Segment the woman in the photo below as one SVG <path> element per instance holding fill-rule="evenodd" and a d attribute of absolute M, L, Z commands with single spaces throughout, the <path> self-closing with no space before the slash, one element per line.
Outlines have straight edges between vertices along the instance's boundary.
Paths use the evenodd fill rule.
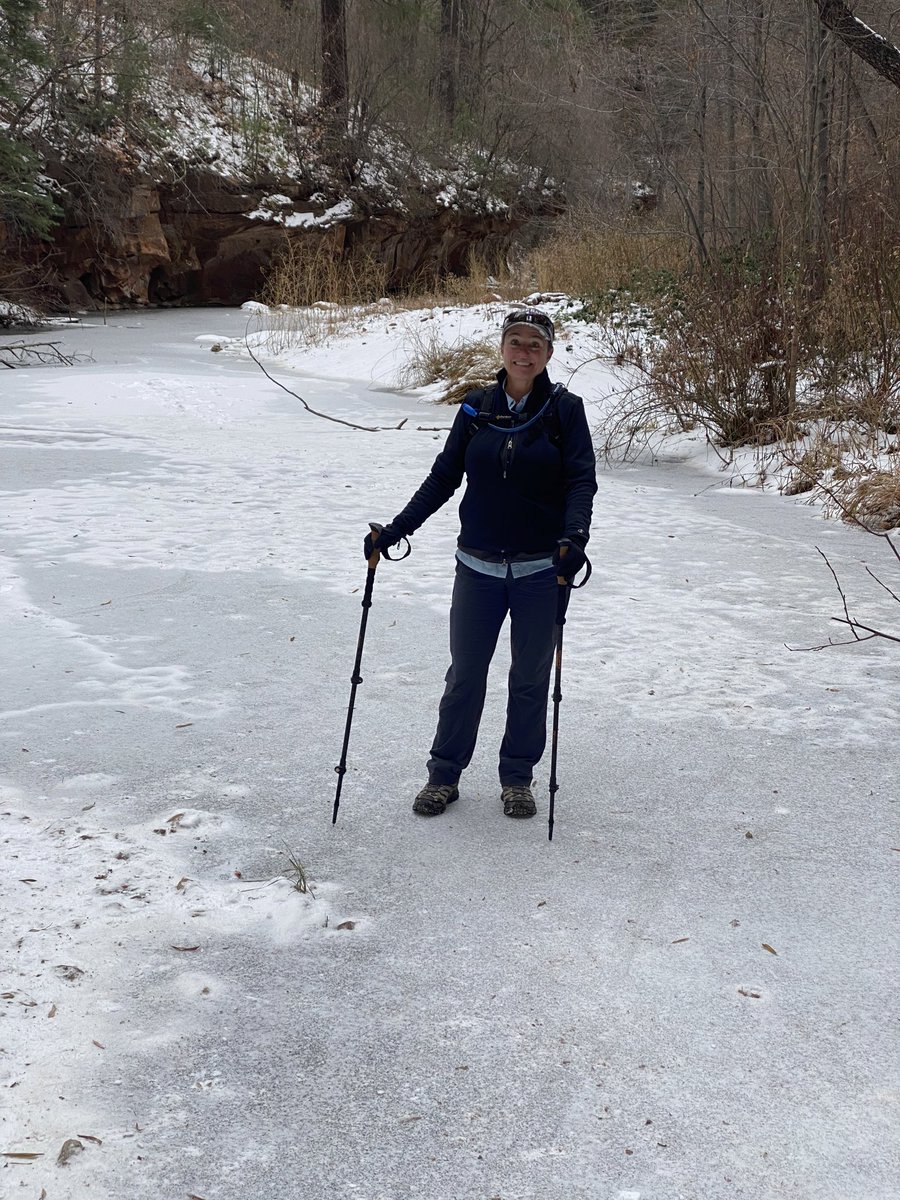
<path fill-rule="evenodd" d="M 414 813 L 436 817 L 458 798 L 458 780 L 473 755 L 486 692 L 488 668 L 507 612 L 511 621 L 511 657 L 506 729 L 500 749 L 499 771 L 504 814 L 523 819 L 536 814 L 531 775 L 545 748 L 548 689 L 555 644 L 558 575 L 570 581 L 584 565 L 596 479 L 595 456 L 581 399 L 550 383 L 546 368 L 553 353 L 553 320 L 537 309 L 511 311 L 502 324 L 500 347 L 503 365 L 494 387 L 469 394 L 457 414 L 445 445 L 420 488 L 390 524 L 365 537 L 365 558 L 408 537 L 450 498 L 465 477 L 467 486 L 460 505 L 461 528 L 450 617 L 451 661 L 428 765 L 428 781 L 414 800 Z"/>

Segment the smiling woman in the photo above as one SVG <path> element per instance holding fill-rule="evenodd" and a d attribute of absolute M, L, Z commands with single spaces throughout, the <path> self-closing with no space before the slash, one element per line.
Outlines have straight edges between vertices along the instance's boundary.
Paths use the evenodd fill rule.
<path fill-rule="evenodd" d="M 501 324 L 502 367 L 494 387 L 470 393 L 458 412 L 447 441 L 420 488 L 390 524 L 364 539 L 366 559 L 410 535 L 447 501 L 465 479 L 450 623 L 451 660 L 428 764 L 428 782 L 415 799 L 413 810 L 423 816 L 440 815 L 459 795 L 459 778 L 472 759 L 485 698 L 488 671 L 506 615 L 510 615 L 512 655 L 506 728 L 498 756 L 504 815 L 519 818 L 535 816 L 536 806 L 531 789 L 533 771 L 545 748 L 548 687 L 555 644 L 559 577 L 568 585 L 584 564 L 596 478 L 595 456 L 581 399 L 551 383 L 546 368 L 552 356 L 555 330 L 551 317 L 535 308 L 511 311 Z"/>
<path fill-rule="evenodd" d="M 544 370 L 553 354 L 553 341 L 554 331 L 552 321 L 542 313 L 529 310 L 510 313 L 504 321 L 501 342 L 501 353 L 506 375 L 505 388 L 507 395 L 520 403 L 530 391 L 537 375 Z"/>

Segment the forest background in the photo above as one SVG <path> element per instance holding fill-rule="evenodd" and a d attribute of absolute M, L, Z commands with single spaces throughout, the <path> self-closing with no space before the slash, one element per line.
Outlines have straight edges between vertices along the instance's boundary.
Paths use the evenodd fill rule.
<path fill-rule="evenodd" d="M 827 480 L 852 512 L 887 528 L 900 522 L 900 334 L 900 51 L 896 49 L 900 11 L 887 0 L 848 4 L 824 0 L 298 0 L 165 0 L 151 7 L 137 0 L 0 0 L 0 225 L 3 231 L 0 294 L 13 299 L 37 289 L 65 212 L 81 209 L 91 237 L 104 226 L 104 178 L 113 151 L 155 178 L 176 178 L 188 165 L 153 97 L 160 83 L 200 79 L 235 95 L 241 184 L 263 191 L 289 172 L 329 212 L 351 197 L 358 217 L 338 243 L 293 242 L 272 261 L 265 297 L 276 302 L 371 301 L 386 292 L 460 294 L 459 275 L 468 275 L 478 297 L 488 285 L 512 297 L 534 289 L 577 297 L 579 318 L 606 322 L 616 332 L 611 354 L 638 374 L 609 442 L 628 448 L 650 428 L 704 429 L 717 445 L 787 443 L 795 447 L 797 491 Z M 381 204 L 414 217 L 424 206 L 424 179 L 453 181 L 436 193 L 445 207 L 482 211 L 508 231 L 473 245 L 466 267 L 401 281 L 352 231 Z M 275 141 L 292 154 L 276 164 Z"/>

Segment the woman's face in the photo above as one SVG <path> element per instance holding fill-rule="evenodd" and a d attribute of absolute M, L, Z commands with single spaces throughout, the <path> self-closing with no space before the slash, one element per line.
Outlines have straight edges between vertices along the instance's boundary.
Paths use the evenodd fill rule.
<path fill-rule="evenodd" d="M 511 386 L 522 395 L 529 391 L 534 380 L 545 368 L 553 352 L 552 345 L 530 326 L 524 325 L 513 326 L 506 332 L 501 345 L 502 362 L 507 372 L 507 391 Z"/>

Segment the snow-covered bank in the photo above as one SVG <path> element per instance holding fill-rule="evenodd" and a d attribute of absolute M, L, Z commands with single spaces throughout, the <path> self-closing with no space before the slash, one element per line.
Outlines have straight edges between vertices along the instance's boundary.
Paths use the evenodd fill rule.
<path fill-rule="evenodd" d="M 272 1195 L 400 1200 L 679 1200 L 800 1196 L 814 1200 L 892 1200 L 898 1171 L 896 1062 L 890 1002 L 896 958 L 896 655 L 877 644 L 805 655 L 785 647 L 823 641 L 838 607 L 815 546 L 825 547 L 857 599 L 879 544 L 792 501 L 735 489 L 685 463 L 604 471 L 597 501 L 591 586 L 574 598 L 567 628 L 560 791 L 553 845 L 546 844 L 546 770 L 539 777 L 537 822 L 505 822 L 495 792 L 505 663 L 499 654 L 481 744 L 455 811 L 433 823 L 411 817 L 441 686 L 455 527 L 454 503 L 416 534 L 410 560 L 379 567 L 339 825 L 331 827 L 331 804 L 360 611 L 365 521 L 391 515 L 427 471 L 451 413 L 395 386 L 376 366 L 391 349 L 386 328 L 277 374 L 322 412 L 391 430 L 361 434 L 308 414 L 249 363 L 194 342 L 196 336 L 238 337 L 247 318 L 227 312 L 130 315 L 65 337 L 96 360 L 67 371 L 6 372 L 0 451 L 3 455 L 2 706 L 5 967 L 2 1071 L 4 1192 L 57 1200 L 110 1196 L 261 1200 Z M 306 865 L 314 894 L 292 891 L 288 850 Z M 872 584 L 872 614 L 891 612 Z M 68 1138 L 84 1148 L 56 1166 Z"/>

